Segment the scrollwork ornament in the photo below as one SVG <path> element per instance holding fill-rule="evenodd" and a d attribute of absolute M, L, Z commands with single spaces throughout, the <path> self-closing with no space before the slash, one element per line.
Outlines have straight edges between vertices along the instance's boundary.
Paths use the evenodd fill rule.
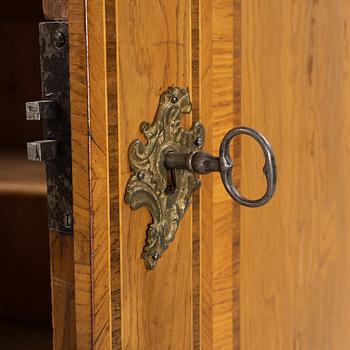
<path fill-rule="evenodd" d="M 201 186 L 197 175 L 187 170 L 181 169 L 167 170 L 164 166 L 164 160 L 167 152 L 190 152 L 202 150 L 204 142 L 204 129 L 201 123 L 193 123 L 192 127 L 187 130 L 182 127 L 181 119 L 183 115 L 191 112 L 191 104 L 188 89 L 183 89 L 176 87 L 170 87 L 161 95 L 157 113 L 152 124 L 145 122 L 141 123 L 140 129 L 146 139 L 146 143 L 136 139 L 129 147 L 129 160 L 132 173 L 126 188 L 125 201 L 135 210 L 141 207 L 146 207 L 150 212 L 153 218 L 147 229 L 145 245 L 143 250 L 142 257 L 145 261 L 146 268 L 150 270 L 154 268 L 162 255 L 167 249 L 170 243 L 174 240 L 179 224 L 191 202 L 192 193 Z"/>

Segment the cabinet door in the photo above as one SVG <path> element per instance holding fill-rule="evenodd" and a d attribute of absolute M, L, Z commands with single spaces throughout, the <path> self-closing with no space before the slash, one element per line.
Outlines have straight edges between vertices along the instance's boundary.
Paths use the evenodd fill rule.
<path fill-rule="evenodd" d="M 151 217 L 146 209 L 132 211 L 124 201 L 125 190 L 130 173 L 128 150 L 131 141 L 143 137 L 138 127 L 142 121 L 153 122 L 161 93 L 172 85 L 188 88 L 192 102 L 192 114 L 184 117 L 183 124 L 187 129 L 193 121 L 202 121 L 206 130 L 205 151 L 217 155 L 221 139 L 228 130 L 240 122 L 239 104 L 240 84 L 239 70 L 234 70 L 235 63 L 239 67 L 240 54 L 239 49 L 240 39 L 239 4 L 228 0 L 212 1 L 161 0 L 103 1 L 70 0 L 68 13 L 70 33 L 70 63 L 73 177 L 76 339 L 78 349 L 200 349 L 231 349 L 238 340 L 238 265 L 239 211 L 225 191 L 219 174 L 209 175 L 202 179 L 202 187 L 194 196 L 191 206 L 182 220 L 174 240 L 152 271 L 146 271 L 141 255 Z M 234 173 L 239 177 L 239 160 Z M 235 151 L 237 156 L 239 148 L 236 143 Z"/>
<path fill-rule="evenodd" d="M 74 217 L 74 259 L 72 239 L 51 236 L 55 348 L 60 349 L 206 349 L 308 349 L 346 349 L 350 347 L 350 337 L 347 328 L 350 321 L 349 220 L 346 209 L 350 206 L 349 132 L 349 29 L 350 7 L 346 0 L 319 1 L 285 0 L 93 0 L 71 0 L 52 2 L 47 0 L 47 11 L 65 10 L 60 14 L 69 21 Z M 261 130 L 274 145 L 279 173 L 278 188 L 272 203 L 261 209 L 240 209 L 225 192 L 218 174 L 203 175 L 201 188 L 193 196 L 192 204 L 181 221 L 176 237 L 152 271 L 146 271 L 141 255 L 151 217 L 145 208 L 133 212 L 123 199 L 131 172 L 128 157 L 129 144 L 137 138 L 145 142 L 139 128 L 141 121 L 153 122 L 161 93 L 173 85 L 189 88 L 193 112 L 182 119 L 183 127 L 189 127 L 193 121 L 203 122 L 206 132 L 204 151 L 217 155 L 222 137 L 231 128 L 242 124 Z M 264 185 L 259 173 L 262 160 L 257 150 L 244 137 L 241 145 L 237 140 L 232 150 L 235 163 L 234 180 L 246 195 L 259 195 Z"/>
<path fill-rule="evenodd" d="M 348 330 L 350 319 L 350 218 L 348 211 L 350 200 L 350 138 L 349 96 L 350 92 L 349 69 L 350 65 L 349 38 L 350 3 L 345 0 L 294 1 L 286 0 L 242 0 L 242 123 L 252 125 L 267 135 L 274 147 L 278 164 L 279 179 L 275 198 L 269 205 L 256 211 L 242 210 L 241 227 L 241 348 L 258 350 L 273 349 L 350 349 L 350 334 Z M 258 153 L 243 141 L 242 148 L 242 192 L 253 194 L 261 190 L 263 184 L 256 175 L 256 166 L 261 164 Z"/>

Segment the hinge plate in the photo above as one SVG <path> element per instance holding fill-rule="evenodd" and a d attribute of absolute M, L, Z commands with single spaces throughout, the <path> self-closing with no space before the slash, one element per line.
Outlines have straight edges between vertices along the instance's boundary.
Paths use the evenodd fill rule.
<path fill-rule="evenodd" d="M 48 228 L 66 234 L 73 234 L 72 194 L 71 134 L 70 111 L 69 61 L 68 23 L 56 21 L 54 22 L 43 22 L 39 24 L 40 54 L 41 67 L 42 97 L 44 101 L 48 100 L 57 102 L 57 111 L 55 117 L 43 117 L 44 140 L 53 140 L 57 142 L 57 153 L 55 158 L 46 160 L 47 187 L 48 199 Z"/>

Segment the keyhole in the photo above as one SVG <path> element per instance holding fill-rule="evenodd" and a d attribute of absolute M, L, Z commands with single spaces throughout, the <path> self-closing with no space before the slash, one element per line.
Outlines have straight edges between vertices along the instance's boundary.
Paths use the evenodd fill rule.
<path fill-rule="evenodd" d="M 165 193 L 166 195 L 170 195 L 174 193 L 176 189 L 176 182 L 175 169 L 169 169 L 171 170 L 167 170 L 167 184 L 165 189 Z"/>
<path fill-rule="evenodd" d="M 63 222 L 64 220 L 64 225 L 66 228 L 70 228 L 72 225 L 72 217 L 70 213 L 65 213 L 64 215 Z"/>

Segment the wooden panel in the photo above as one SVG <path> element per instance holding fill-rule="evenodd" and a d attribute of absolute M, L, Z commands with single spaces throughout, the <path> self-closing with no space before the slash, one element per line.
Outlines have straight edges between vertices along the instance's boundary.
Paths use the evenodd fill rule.
<path fill-rule="evenodd" d="M 145 230 L 151 219 L 146 209 L 132 212 L 123 200 L 126 183 L 130 174 L 127 152 L 130 142 L 140 136 L 139 127 L 140 121 L 153 121 L 161 92 L 170 85 L 189 86 L 194 107 L 193 118 L 205 122 L 207 130 L 206 150 L 217 154 L 221 139 L 227 130 L 240 122 L 239 98 L 240 86 L 239 75 L 234 70 L 234 63 L 240 64 L 239 29 L 239 4 L 224 0 L 203 3 L 180 0 L 172 3 L 165 1 L 99 1 L 85 5 L 83 0 L 71 0 L 70 5 L 71 99 L 72 107 L 75 243 L 75 263 L 77 327 L 77 345 L 79 349 L 88 349 L 92 346 L 103 349 L 200 349 L 232 349 L 238 342 L 239 309 L 234 307 L 233 299 L 238 297 L 239 211 L 224 190 L 218 175 L 210 176 L 204 181 L 201 197 L 194 197 L 194 217 L 190 209 L 182 222 L 176 238 L 153 271 L 146 271 L 140 255 L 145 241 Z M 187 116 L 184 120 L 185 126 L 190 126 L 191 118 Z M 203 266 L 199 269 L 200 258 Z"/>
<path fill-rule="evenodd" d="M 75 301 L 74 296 L 74 269 L 73 240 L 71 236 L 61 234 L 54 231 L 50 231 L 51 274 L 51 295 L 53 315 L 52 319 L 53 325 L 53 349 L 68 349 L 66 350 L 76 349 L 75 344 L 76 336 L 74 305 Z"/>
<path fill-rule="evenodd" d="M 247 0 L 242 2 L 243 83 L 242 90 L 242 123 L 258 129 L 268 137 L 275 149 L 279 174 L 277 194 L 271 203 L 263 208 L 252 210 L 242 209 L 241 293 L 242 331 L 242 349 L 258 350 L 271 349 L 350 349 L 350 325 L 350 242 L 348 209 L 350 205 L 350 131 L 349 106 L 350 84 L 349 79 L 350 55 L 350 3 L 345 0 L 294 1 L 290 0 Z M 263 192 L 263 174 L 259 175 L 262 160 L 257 148 L 253 148 L 251 143 L 244 142 L 242 153 L 242 185 L 244 193 L 252 195 Z"/>
<path fill-rule="evenodd" d="M 120 256 L 120 203 L 124 199 L 120 196 L 119 153 L 119 134 L 117 92 L 117 68 L 116 13 L 116 4 L 114 0 L 106 1 L 106 37 L 107 55 L 106 59 L 108 106 L 108 122 L 109 174 L 109 194 L 110 216 L 110 234 L 111 284 L 111 311 L 112 333 L 112 350 L 120 350 L 122 341 L 121 326 L 121 280 L 120 275 L 121 271 Z"/>
<path fill-rule="evenodd" d="M 118 92 L 120 136 L 120 169 L 121 173 L 120 196 L 122 200 L 129 172 L 127 153 L 130 142 L 141 136 L 139 129 L 141 121 L 153 121 L 161 92 L 170 85 L 187 86 L 191 88 L 191 3 L 183 0 L 173 1 L 139 1 L 118 2 L 117 22 L 118 50 Z M 143 261 L 140 257 L 145 239 L 145 231 L 151 219 L 146 209 L 133 212 L 121 201 L 121 261 L 122 349 L 192 349 L 192 284 L 191 263 L 192 259 L 191 210 L 187 212 L 176 235 L 176 239 L 162 257 L 154 271 L 146 271 Z M 190 125 L 190 118 L 186 115 L 185 124 Z"/>
<path fill-rule="evenodd" d="M 201 241 L 201 349 L 228 349 L 239 348 L 239 301 L 238 297 L 239 285 L 239 207 L 235 205 L 223 187 L 219 174 L 202 176 L 202 183 L 200 203 Z M 226 0 L 202 1 L 200 9 L 201 26 L 200 49 L 200 119 L 205 126 L 206 132 L 205 150 L 212 154 L 218 155 L 221 140 L 228 130 L 240 124 L 240 30 L 240 3 Z M 235 184 L 239 182 L 239 144 L 235 143 L 234 147 L 235 165 Z"/>
<path fill-rule="evenodd" d="M 199 350 L 200 348 L 201 309 L 200 298 L 200 243 L 200 210 L 199 191 L 196 191 L 192 197 L 192 328 L 193 350 Z M 192 103 L 192 122 L 199 122 L 200 84 L 200 70 L 199 66 L 200 58 L 200 47 L 199 43 L 200 27 L 199 18 L 200 14 L 199 5 L 200 7 L 199 0 L 191 0 L 191 26 L 192 30 L 191 35 L 191 45 L 192 55 L 191 59 L 192 81 L 191 101 Z"/>
<path fill-rule="evenodd" d="M 75 258 L 75 277 L 77 320 L 77 349 L 91 349 L 92 343 L 94 348 L 106 350 L 112 348 L 111 305 L 111 287 L 109 202 L 108 125 L 107 113 L 108 107 L 106 52 L 105 35 L 106 31 L 105 12 L 106 1 L 89 2 L 86 9 L 84 1 L 70 1 L 69 15 L 71 42 L 70 52 L 71 78 L 72 136 L 73 158 L 73 192 L 75 228 L 74 250 Z"/>
<path fill-rule="evenodd" d="M 77 349 L 91 349 L 91 344 L 93 339 L 92 328 L 92 297 L 91 292 L 92 288 L 91 281 L 91 253 L 90 210 L 89 163 L 88 122 L 88 103 L 86 55 L 85 26 L 84 5 L 83 1 L 69 1 L 69 23 L 70 57 L 70 83 L 72 146 L 73 199 L 74 227 L 74 257 L 75 291 L 76 329 L 76 343 Z"/>
<path fill-rule="evenodd" d="M 111 330 L 110 277 L 111 270 L 110 266 L 109 201 L 108 137 L 107 102 L 106 52 L 105 31 L 105 0 L 88 2 L 87 9 L 88 56 L 89 64 L 88 76 L 89 86 L 89 111 L 88 115 L 89 123 L 90 189 L 90 203 L 91 241 L 92 269 L 93 299 L 92 303 L 93 313 L 93 333 L 94 349 L 111 350 Z"/>

